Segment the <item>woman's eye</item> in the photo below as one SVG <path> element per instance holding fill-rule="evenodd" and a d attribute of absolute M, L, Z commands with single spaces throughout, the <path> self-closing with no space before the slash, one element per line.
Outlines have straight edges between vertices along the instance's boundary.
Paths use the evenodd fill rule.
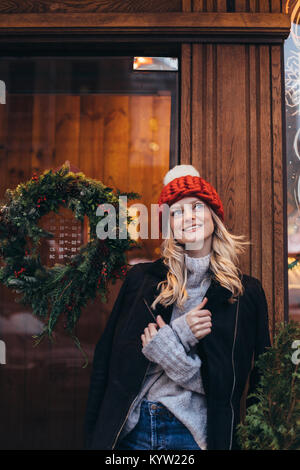
<path fill-rule="evenodd" d="M 181 216 L 182 216 L 182 211 L 181 209 L 177 209 L 173 211 L 172 210 L 171 215 L 176 217 Z M 203 209 L 204 205 L 201 203 L 197 203 L 193 206 L 193 210 L 199 211 Z"/>
<path fill-rule="evenodd" d="M 176 210 L 172 212 L 172 216 L 177 216 L 181 215 L 182 211 L 179 209 L 177 210 Z"/>

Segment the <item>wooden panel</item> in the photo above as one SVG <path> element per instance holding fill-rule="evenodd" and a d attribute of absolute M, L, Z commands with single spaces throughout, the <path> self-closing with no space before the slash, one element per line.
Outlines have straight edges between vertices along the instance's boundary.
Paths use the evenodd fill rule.
<path fill-rule="evenodd" d="M 282 12 L 282 0 L 272 0 L 270 3 L 270 11 L 275 13 L 276 12 Z"/>
<path fill-rule="evenodd" d="M 252 13 L 194 13 L 185 12 L 181 13 L 162 13 L 158 15 L 149 13 L 123 14 L 93 14 L 85 13 L 81 14 L 75 13 L 65 14 L 59 13 L 55 14 L 28 14 L 0 15 L 0 34 L 30 34 L 40 34 L 42 31 L 69 34 L 77 33 L 86 34 L 86 32 L 97 32 L 97 38 L 104 34 L 107 41 L 107 35 L 122 34 L 128 36 L 144 33 L 143 40 L 150 41 L 152 35 L 170 33 L 164 38 L 165 42 L 182 35 L 193 34 L 195 36 L 209 33 L 211 37 L 229 34 L 238 38 L 256 35 L 260 39 L 270 37 L 277 40 L 288 37 L 290 26 L 290 21 L 287 15 L 279 13 L 268 13 L 264 14 Z M 3 41 L 8 39 L 4 36 Z"/>
<path fill-rule="evenodd" d="M 235 12 L 269 12 L 278 13 L 282 12 L 282 0 L 235 0 Z"/>
<path fill-rule="evenodd" d="M 212 183 L 217 186 L 217 177 L 216 166 L 218 165 L 216 152 L 217 138 L 216 108 L 218 97 L 216 87 L 216 46 L 211 44 L 206 45 L 193 45 L 192 102 L 199 105 L 192 107 L 192 162 L 196 162 L 199 167 L 201 174 L 206 174 Z"/>
<path fill-rule="evenodd" d="M 257 0 L 249 0 L 249 12 L 256 12 L 258 9 L 258 4 Z"/>
<path fill-rule="evenodd" d="M 206 131 L 209 126 L 209 116 L 207 113 L 207 107 L 206 105 L 208 97 L 209 89 L 203 90 L 204 85 L 206 85 L 207 81 L 206 77 L 209 72 L 210 65 L 206 59 L 206 47 L 198 44 L 193 44 L 192 48 L 193 66 L 191 79 L 192 91 L 192 100 L 200 104 L 197 106 L 192 106 L 191 124 L 193 129 L 192 134 L 197 136 L 192 140 L 191 157 L 191 162 L 193 161 L 198 163 L 200 174 L 206 174 L 206 169 L 205 165 L 207 160 L 204 157 L 203 151 L 206 147 Z M 197 129 L 197 134 L 194 130 Z M 206 126 L 204 123 L 205 119 Z"/>
<path fill-rule="evenodd" d="M 227 10 L 227 1 L 225 0 L 217 0 L 216 5 L 216 11 L 221 12 L 226 12 Z"/>
<path fill-rule="evenodd" d="M 225 0 L 193 0 L 193 11 L 196 12 L 226 12 L 227 10 L 227 1 Z"/>
<path fill-rule="evenodd" d="M 192 9 L 193 7 L 192 11 L 197 12 L 202 12 L 206 11 L 206 0 L 192 0 L 193 5 Z"/>
<path fill-rule="evenodd" d="M 287 210 L 283 203 L 285 195 L 283 195 L 283 183 L 285 175 L 286 161 L 283 149 L 282 132 L 282 103 L 283 87 L 281 70 L 282 60 L 282 52 L 280 47 L 271 46 L 271 59 L 272 101 L 271 105 L 272 127 L 273 175 L 273 186 L 274 196 L 273 200 L 274 248 L 274 310 L 277 320 L 284 321 L 285 299 L 287 302 L 288 296 L 285 283 L 281 281 L 287 276 L 286 265 L 287 253 L 278 250 L 284 239 L 283 247 L 287 249 L 284 230 L 285 224 L 285 218 Z"/>
<path fill-rule="evenodd" d="M 0 3 L 0 14 L 11 14 L 20 13 L 25 14 L 36 13 L 100 13 L 117 12 L 121 13 L 142 12 L 172 12 L 189 11 L 216 12 L 227 11 L 226 0 L 128 0 L 102 0 L 102 2 L 82 0 L 66 0 L 59 2 L 53 2 L 50 0 L 36 0 L 33 2 L 30 0 L 11 0 L 13 1 Z M 235 11 L 256 11 L 275 11 L 280 12 L 282 0 L 235 0 Z"/>
<path fill-rule="evenodd" d="M 153 97 L 153 118 L 154 120 L 152 128 L 152 137 L 153 143 L 159 144 L 153 147 L 153 161 L 152 170 L 153 174 L 152 189 L 152 200 L 158 201 L 161 190 L 161 182 L 162 168 L 168 168 L 170 145 L 170 129 L 168 124 L 171 118 L 171 101 L 169 96 Z"/>
<path fill-rule="evenodd" d="M 238 12 L 245 12 L 249 11 L 249 7 L 248 2 L 247 0 L 235 0 L 235 11 Z M 254 11 L 256 11 L 255 9 Z"/>
<path fill-rule="evenodd" d="M 71 164 L 79 168 L 79 132 L 80 100 L 80 96 L 57 95 L 56 98 L 55 117 L 56 127 L 56 140 L 54 165 L 55 167 L 60 166 L 67 158 L 67 154 L 72 156 Z"/>
<path fill-rule="evenodd" d="M 273 256 L 274 252 L 273 237 L 274 224 L 273 217 L 273 178 L 272 163 L 273 158 L 271 144 L 271 101 L 270 78 L 270 52 L 268 46 L 261 46 L 259 49 L 259 78 L 258 76 L 259 84 L 259 108 L 258 112 L 260 116 L 260 141 L 259 145 L 260 171 L 259 183 L 261 186 L 261 202 L 262 223 L 261 230 L 261 241 L 263 253 L 261 268 L 261 278 L 267 292 L 270 311 L 274 312 L 274 300 L 273 296 L 274 288 L 273 280 L 274 265 Z M 265 201 L 269 201 L 268 205 Z"/>
<path fill-rule="evenodd" d="M 212 12 L 216 11 L 216 5 L 214 0 L 206 0 L 206 11 L 208 12 Z"/>
<path fill-rule="evenodd" d="M 205 108 L 203 108 L 203 117 L 207 124 L 205 132 L 202 131 L 203 139 L 206 145 L 202 152 L 205 157 L 206 155 L 207 165 L 207 169 L 209 178 L 217 188 L 218 182 L 218 172 L 215 171 L 217 164 L 218 166 L 219 157 L 216 153 L 217 137 L 216 116 L 217 98 L 218 100 L 217 80 L 216 73 L 217 73 L 216 50 L 216 45 L 209 44 L 204 47 L 205 55 L 205 61 L 202 66 L 206 68 L 206 89 L 203 97 Z M 195 142 L 195 137 L 192 142 Z"/>
<path fill-rule="evenodd" d="M 8 2 L 1 2 L 0 7 L 0 13 L 10 14 L 17 13 L 52 13 L 99 12 L 164 12 L 181 11 L 181 0 L 123 0 L 101 0 L 101 2 L 93 0 L 65 0 L 58 2 L 54 2 L 51 0 L 12 0 Z"/>
<path fill-rule="evenodd" d="M 45 168 L 55 167 L 55 103 L 56 105 L 55 95 L 40 94 L 38 95 L 34 95 L 33 126 L 32 133 L 32 149 L 33 149 L 31 165 L 32 165 L 32 171 L 39 173 Z"/>
<path fill-rule="evenodd" d="M 190 117 L 191 109 L 191 44 L 182 44 L 181 61 L 181 117 L 180 122 L 180 160 L 182 164 L 190 162 L 191 142 L 191 115 Z"/>
<path fill-rule="evenodd" d="M 103 148 L 104 170 L 103 179 L 108 186 L 119 187 L 123 190 L 128 190 L 124 188 L 124 184 L 126 185 L 128 166 L 129 115 L 129 97 L 120 95 L 107 97 L 104 101 L 103 105 L 105 110 L 104 121 L 104 139 Z M 122 162 L 120 165 L 120 157 Z"/>
<path fill-rule="evenodd" d="M 103 178 L 104 172 L 104 141 L 105 101 L 104 97 L 101 95 L 81 95 L 80 112 L 79 150 L 79 168 L 86 174 L 90 174 L 97 175 L 98 178 Z"/>
<path fill-rule="evenodd" d="M 254 100 L 253 97 L 259 97 L 258 66 L 258 59 L 259 49 L 255 46 L 249 46 L 249 52 L 247 72 L 249 84 L 248 87 L 247 100 L 249 119 L 249 151 L 250 165 L 249 163 L 250 178 L 254 179 L 256 174 L 260 183 L 261 178 L 260 165 L 260 146 L 259 139 L 260 133 L 261 117 L 259 113 L 258 98 Z M 250 230 L 252 246 L 251 249 L 251 265 L 252 272 L 255 277 L 261 278 L 262 247 L 261 240 L 262 215 L 261 210 L 261 187 L 258 183 L 249 187 L 251 202 L 250 214 L 251 222 L 251 226 Z"/>
<path fill-rule="evenodd" d="M 193 0 L 182 0 L 182 11 L 185 12 L 191 12 L 192 10 L 192 4 Z"/>
<path fill-rule="evenodd" d="M 261 0 L 258 2 L 258 6 L 257 11 L 262 12 L 270 12 L 270 4 L 269 0 Z"/>
<path fill-rule="evenodd" d="M 238 45 L 218 46 L 217 55 L 217 71 L 218 91 L 216 115 L 215 117 L 217 134 L 216 138 L 217 142 L 216 154 L 217 182 L 224 205 L 228 229 L 240 234 L 249 232 L 249 220 L 243 216 L 245 209 L 249 212 L 248 189 L 248 179 L 246 152 L 240 149 L 246 149 L 246 120 L 245 97 L 245 47 Z M 230 62 L 233 68 L 227 67 Z M 248 262 L 244 257 L 244 265 Z M 232 70 L 236 71 L 232 75 Z"/>
<path fill-rule="evenodd" d="M 133 201 L 138 204 L 142 202 L 150 209 L 150 205 L 153 200 L 152 195 L 153 164 L 155 147 L 153 139 L 153 131 L 157 126 L 157 121 L 153 113 L 153 96 L 146 96 L 142 98 L 143 106 L 141 106 L 141 97 L 135 96 L 130 97 L 129 110 L 130 115 L 135 117 L 132 120 L 128 135 L 129 141 L 129 163 L 127 166 L 129 173 L 127 177 L 127 184 L 136 191 L 143 196 L 143 200 L 140 199 Z M 141 220 L 145 221 L 144 214 L 138 214 Z M 110 160 L 108 154 L 106 160 Z M 153 243 L 149 241 L 153 248 Z"/>
<path fill-rule="evenodd" d="M 232 233 L 243 234 L 253 243 L 242 257 L 241 263 L 243 271 L 261 279 L 268 300 L 271 332 L 275 321 L 283 320 L 286 307 L 284 301 L 286 295 L 285 250 L 284 201 L 283 186 L 284 182 L 283 137 L 282 132 L 283 104 L 281 57 L 281 46 L 251 45 L 232 45 L 194 44 L 192 48 L 192 57 L 183 56 L 182 69 L 191 70 L 189 86 L 193 92 L 191 102 L 182 101 L 185 131 L 184 138 L 188 142 L 187 132 L 190 128 L 191 159 L 186 149 L 184 162 L 190 162 L 196 165 L 202 175 L 212 183 L 220 194 L 224 203 L 226 225 Z M 186 120 L 190 115 L 190 125 Z"/>
<path fill-rule="evenodd" d="M 13 188 L 22 181 L 26 181 L 31 175 L 32 143 L 31 139 L 32 125 L 33 97 L 24 95 L 7 95 L 7 102 L 8 128 L 7 141 L 8 147 L 7 156 L 7 168 L 8 176 L 7 183 Z M 18 135 L 19 139 L 16 139 L 16 135 Z"/>

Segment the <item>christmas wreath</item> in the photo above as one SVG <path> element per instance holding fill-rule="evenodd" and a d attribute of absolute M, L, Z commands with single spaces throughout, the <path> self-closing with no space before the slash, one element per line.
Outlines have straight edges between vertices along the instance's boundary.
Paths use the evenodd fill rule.
<path fill-rule="evenodd" d="M 126 251 L 138 245 L 128 234 L 126 238 L 118 238 L 120 213 L 119 196 L 125 196 L 129 199 L 140 198 L 139 193 L 122 193 L 117 189 L 115 194 L 112 189 L 100 182 L 87 177 L 82 173 L 73 173 L 67 165 L 63 165 L 58 171 L 47 170 L 39 176 L 35 173 L 30 181 L 19 184 L 14 190 L 6 189 L 4 203 L 0 207 L 0 256 L 4 261 L 0 270 L 0 282 L 22 295 L 15 301 L 31 306 L 34 315 L 43 318 L 44 326 L 42 332 L 34 336 L 36 345 L 46 336 L 53 341 L 53 331 L 61 317 L 65 331 L 71 336 L 85 357 L 87 366 L 87 358 L 74 331 L 75 326 L 80 317 L 81 311 L 90 299 L 100 295 L 102 303 L 107 301 L 108 285 L 110 279 L 114 285 L 117 279 L 123 279 L 127 271 Z M 54 235 L 50 232 L 45 230 L 38 225 L 39 219 L 52 211 L 58 213 L 60 206 L 71 209 L 75 218 L 81 221 L 87 216 L 89 223 L 89 241 L 80 248 L 76 255 L 68 257 L 66 264 L 55 264 L 51 268 L 42 264 L 39 249 L 42 237 L 48 238 Z M 109 203 L 116 208 L 116 238 L 99 239 L 96 232 L 96 226 L 102 218 L 95 214 L 98 206 L 105 203 Z M 125 212 L 125 219 L 129 224 L 133 219 Z"/>

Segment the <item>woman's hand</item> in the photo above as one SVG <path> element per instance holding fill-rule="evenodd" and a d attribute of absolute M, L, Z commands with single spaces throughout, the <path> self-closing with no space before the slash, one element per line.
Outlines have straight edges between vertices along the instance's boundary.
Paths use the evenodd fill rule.
<path fill-rule="evenodd" d="M 194 335 L 197 339 L 201 339 L 210 333 L 212 325 L 211 320 L 211 312 L 208 310 L 203 308 L 207 302 L 207 297 L 204 297 L 203 301 L 197 306 L 186 314 L 186 319 L 189 326 Z"/>
<path fill-rule="evenodd" d="M 147 327 L 144 330 L 144 334 L 141 335 L 142 343 L 142 347 L 146 346 L 157 333 L 157 325 L 160 329 L 161 328 L 166 324 L 160 315 L 156 316 L 157 323 L 149 323 Z"/>

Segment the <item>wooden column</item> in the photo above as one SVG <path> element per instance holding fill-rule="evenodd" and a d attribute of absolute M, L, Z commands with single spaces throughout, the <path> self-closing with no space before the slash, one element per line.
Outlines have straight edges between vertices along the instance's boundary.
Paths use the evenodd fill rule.
<path fill-rule="evenodd" d="M 224 204 L 226 226 L 234 234 L 245 234 L 252 243 L 242 258 L 242 271 L 260 279 L 266 292 L 269 308 L 270 326 L 274 327 L 274 321 L 282 321 L 287 314 L 286 241 L 285 169 L 286 163 L 284 141 L 284 110 L 282 45 L 238 44 L 206 44 L 182 44 L 181 119 L 181 163 L 191 163 L 199 169 L 201 175 L 215 186 Z"/>

